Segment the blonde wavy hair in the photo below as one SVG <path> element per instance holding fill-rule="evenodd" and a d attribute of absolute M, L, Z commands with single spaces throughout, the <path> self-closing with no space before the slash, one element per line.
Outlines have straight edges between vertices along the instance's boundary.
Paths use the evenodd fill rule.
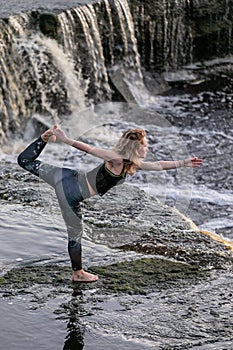
<path fill-rule="evenodd" d="M 142 129 L 138 128 L 134 129 L 130 129 L 125 131 L 120 138 L 114 148 L 114 152 L 115 150 L 123 159 L 124 163 L 123 176 L 127 173 L 131 175 L 133 175 L 137 169 L 140 169 L 140 160 L 139 153 L 140 143 L 145 136 L 146 136 L 146 132 Z"/>

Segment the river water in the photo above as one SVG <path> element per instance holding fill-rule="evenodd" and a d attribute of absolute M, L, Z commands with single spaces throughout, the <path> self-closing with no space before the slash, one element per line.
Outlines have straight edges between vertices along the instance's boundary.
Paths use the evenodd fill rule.
<path fill-rule="evenodd" d="M 161 200 L 162 204 L 176 207 L 184 214 L 191 218 L 200 229 L 213 231 L 228 240 L 233 241 L 233 192 L 231 155 L 233 150 L 232 87 L 232 73 L 233 59 L 230 55 L 215 60 L 195 63 L 173 73 L 166 73 L 163 85 L 151 76 L 142 83 L 136 57 L 133 64 L 136 68 L 133 74 L 128 65 L 123 74 L 120 66 L 109 72 L 117 88 L 127 102 L 103 102 L 86 106 L 85 86 L 74 73 L 74 64 L 57 44 L 49 39 L 32 36 L 19 40 L 19 50 L 30 53 L 37 74 L 35 54 L 37 48 L 43 48 L 40 57 L 42 64 L 46 56 L 44 48 L 48 49 L 53 59 L 66 79 L 64 85 L 69 93 L 71 107 L 64 117 L 49 118 L 47 111 L 54 112 L 56 108 L 43 99 L 47 97 L 41 93 L 45 108 L 41 112 L 32 108 L 31 114 L 25 113 L 19 96 L 19 110 L 26 119 L 19 124 L 23 132 L 9 133 L 1 147 L 1 185 L 0 266 L 2 276 L 14 267 L 41 266 L 48 263 L 68 265 L 65 228 L 50 189 L 19 172 L 16 163 L 17 154 L 47 125 L 57 121 L 72 137 L 90 141 L 94 145 L 111 148 L 121 131 L 129 127 L 140 126 L 146 129 L 149 143 L 148 160 L 177 159 L 195 155 L 203 159 L 203 167 L 192 170 L 188 169 L 158 174 L 150 173 L 140 173 L 127 181 Z M 150 295 L 124 297 L 117 295 L 107 296 L 95 287 L 84 288 L 76 298 L 70 286 L 60 287 L 59 291 L 52 286 L 38 288 L 33 286 L 27 292 L 8 294 L 4 290 L 0 304 L 1 314 L 1 343 L 3 347 L 12 350 L 28 350 L 34 347 L 41 349 L 136 349 L 227 349 L 232 350 L 232 275 L 229 271 L 222 274 L 214 271 L 203 281 L 184 281 L 179 285 L 158 286 Z M 86 234 L 83 241 L 85 254 L 84 261 L 86 265 L 105 265 L 138 258 L 138 254 L 114 250 L 101 242 L 93 240 Z M 85 170 L 96 164 L 96 160 L 59 144 L 49 144 L 42 156 L 42 160 Z M 38 8 L 53 12 L 93 1 L 46 2 L 39 1 L 31 3 L 24 1 L 1 2 L 0 13 L 2 17 Z M 101 79 L 97 86 L 97 96 L 102 90 L 110 92 L 105 80 L 105 66 L 100 73 Z M 28 190 L 17 188 L 17 177 L 23 178 L 28 185 Z M 15 100 L 10 99 L 12 105 L 7 116 L 14 116 Z M 44 88 L 38 83 L 35 100 Z M 60 20 L 65 25 L 70 15 L 66 17 L 60 16 Z M 77 83 L 80 88 L 78 92 L 72 88 Z M 100 61 L 102 56 L 99 51 L 96 56 Z M 130 39 L 132 49 L 134 40 Z M 27 205 L 27 195 L 30 199 Z"/>
<path fill-rule="evenodd" d="M 7 2 L 5 2 L 1 0 L 0 3 L 0 14 L 1 18 L 8 17 L 11 15 L 17 14 L 23 12 L 29 11 L 33 9 L 43 9 L 49 11 L 63 10 L 64 9 L 75 7 L 81 4 L 91 4 L 95 2 L 91 0 L 74 0 L 66 1 L 64 4 L 64 1 L 51 0 L 46 2 L 41 0 L 34 1 L 33 3 L 29 1 L 17 1 L 11 0 Z"/>

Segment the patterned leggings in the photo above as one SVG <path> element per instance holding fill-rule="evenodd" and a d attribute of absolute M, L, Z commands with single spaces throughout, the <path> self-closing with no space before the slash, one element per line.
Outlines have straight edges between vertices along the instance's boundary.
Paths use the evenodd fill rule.
<path fill-rule="evenodd" d="M 75 170 L 59 167 L 44 163 L 38 160 L 36 160 L 44 148 L 46 144 L 40 137 L 27 147 L 18 157 L 18 164 L 26 170 L 42 179 L 54 188 L 56 193 L 61 212 L 67 228 L 68 236 L 68 250 L 73 270 L 78 270 L 82 269 L 82 255 L 81 239 L 83 230 L 82 227 L 82 216 L 80 203 L 83 199 L 78 181 L 78 174 Z"/>

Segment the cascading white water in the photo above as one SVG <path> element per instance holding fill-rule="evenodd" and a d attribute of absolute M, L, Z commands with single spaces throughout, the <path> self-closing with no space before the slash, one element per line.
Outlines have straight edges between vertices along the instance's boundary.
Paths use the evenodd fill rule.
<path fill-rule="evenodd" d="M 1 110 L 1 134 L 3 141 L 5 137 L 4 131 L 11 129 L 15 130 L 20 124 L 19 113 L 26 115 L 26 106 L 23 94 L 26 93 L 21 90 L 22 84 L 20 73 L 18 69 L 18 57 L 16 47 L 15 47 L 18 36 L 23 35 L 25 26 L 27 22 L 27 16 L 23 15 L 18 22 L 15 17 L 10 17 L 8 25 L 3 21 L 0 22 L 1 39 L 0 44 L 0 56 L 1 78 L 0 108 Z"/>
<path fill-rule="evenodd" d="M 133 17 L 127 0 L 104 0 L 96 4 L 77 7 L 58 14 L 57 19 L 59 24 L 58 39 L 59 45 L 55 39 L 49 39 L 38 32 L 38 27 L 32 27 L 30 13 L 9 17 L 9 24 L 2 23 L 2 31 L 6 33 L 1 49 L 1 63 L 3 75 L 2 80 L 2 93 L 0 99 L 0 103 L 2 114 L 2 128 L 5 132 L 18 126 L 33 113 L 41 113 L 51 115 L 83 109 L 86 105 L 90 105 L 92 101 L 99 102 L 111 99 L 112 92 L 109 80 L 109 75 L 115 86 L 128 101 L 133 99 L 126 94 L 134 95 L 133 100 L 137 101 L 135 91 L 130 91 L 132 86 L 130 82 L 134 81 L 138 87 L 143 88 L 140 57 L 138 49 Z M 169 35 L 174 37 L 178 26 L 174 26 L 172 34 L 166 29 L 164 48 L 170 39 Z M 173 56 L 179 56 L 176 52 L 177 42 L 174 41 Z M 151 29 L 151 33 L 156 35 L 155 26 Z M 152 63 L 154 54 L 152 49 L 150 59 Z M 10 56 L 13 50 L 15 59 Z M 126 81 L 129 74 L 129 84 Z M 151 46 L 153 39 L 152 34 L 151 39 Z"/>
<path fill-rule="evenodd" d="M 73 112 L 85 108 L 86 102 L 85 91 L 86 93 L 86 87 L 72 55 L 71 46 L 67 49 L 67 44 L 63 47 L 58 44 L 56 40 L 47 38 L 33 28 L 29 31 L 30 25 L 30 14 L 23 14 L 19 16 L 13 16 L 9 18 L 8 25 L 2 20 L 1 27 L 2 38 L 0 48 L 1 53 L 0 58 L 1 70 L 2 74 L 1 83 L 0 105 L 1 109 L 1 142 L 5 141 L 6 131 L 18 129 L 22 122 L 38 111 L 55 117 L 58 113 L 59 104 L 69 102 L 68 111 Z M 66 36 L 67 40 L 71 41 L 71 37 L 66 31 Z M 98 78 L 98 66 L 96 69 L 96 85 Z M 107 79 L 107 74 L 105 71 L 105 83 Z M 99 55 L 95 62 L 98 62 Z M 93 53 L 94 47 L 97 41 L 93 45 Z M 60 17 L 65 18 L 64 14 Z"/>
<path fill-rule="evenodd" d="M 134 23 L 133 20 L 128 3 L 126 0 L 115 0 L 115 5 L 117 10 L 123 37 L 124 46 L 126 57 L 125 57 L 130 68 L 136 68 L 141 77 L 142 76 L 141 71 L 141 66 L 139 52 L 138 54 L 137 41 L 135 35 Z M 132 54 L 130 56 L 130 50 Z"/>
<path fill-rule="evenodd" d="M 58 14 L 57 19 L 59 24 L 58 41 L 44 36 L 38 30 L 38 25 L 32 24 L 36 21 L 30 17 L 30 13 L 9 17 L 8 23 L 1 21 L 1 32 L 4 33 L 0 49 L 2 53 L 0 57 L 2 76 L 0 103 L 2 118 L 2 141 L 6 132 L 17 128 L 33 114 L 38 113 L 54 116 L 65 111 L 72 113 L 91 104 L 94 96 L 96 103 L 111 99 L 112 92 L 109 82 L 108 70 L 112 65 L 121 64 L 128 69 L 135 70 L 140 78 L 142 78 L 140 60 L 134 30 L 134 25 L 129 6 L 126 0 L 104 0 L 103 2 L 92 5 L 84 5 Z M 123 50 L 119 60 L 115 51 L 118 44 L 118 38 L 116 41 L 116 33 L 118 33 Z M 103 16 L 108 30 L 108 36 L 106 40 L 105 32 L 101 27 Z M 108 59 L 104 53 L 104 40 L 108 41 Z"/>
<path fill-rule="evenodd" d="M 82 29 L 84 34 L 88 52 L 89 52 L 89 59 L 91 60 L 92 74 L 93 74 L 92 78 L 97 91 L 101 92 L 101 85 L 103 85 L 107 88 L 105 89 L 110 91 L 110 87 L 108 85 L 108 79 L 103 51 L 97 20 L 95 12 L 92 6 L 87 5 L 87 6 L 82 7 L 74 9 L 74 11 L 80 22 L 82 26 Z"/>
<path fill-rule="evenodd" d="M 109 3 L 109 0 L 103 0 L 103 5 L 104 3 L 107 18 L 109 26 L 108 25 L 109 31 L 109 35 L 108 33 L 109 39 L 109 44 L 108 48 L 110 59 L 110 65 L 113 66 L 115 61 L 114 58 L 114 53 L 113 55 L 114 47 L 114 36 L 115 38 L 114 32 L 114 28 L 112 14 L 111 7 Z"/>
<path fill-rule="evenodd" d="M 10 36 L 16 59 L 17 65 L 11 62 L 10 53 L 6 50 L 2 53 L 1 58 L 5 82 L 3 86 L 4 91 L 1 95 L 2 99 L 0 103 L 2 112 L 5 116 L 3 130 L 10 130 L 10 115 L 14 125 L 20 125 L 21 121 L 29 118 L 30 114 L 37 112 L 50 115 L 67 112 L 73 112 L 95 102 L 101 102 L 111 99 L 112 90 L 110 86 L 109 75 L 114 85 L 121 93 L 127 101 L 141 103 L 145 96 L 145 89 L 141 69 L 141 60 L 138 50 L 134 21 L 127 0 L 105 0 L 94 5 L 86 5 L 71 9 L 57 15 L 59 25 L 58 42 L 54 39 L 49 39 L 39 33 L 37 27 L 30 28 L 30 14 L 25 14 L 9 18 L 9 26 L 5 25 L 6 37 Z M 166 59 L 169 60 L 168 42 L 172 41 L 172 53 L 174 61 L 178 60 L 180 43 L 175 40 L 178 27 L 180 31 L 179 41 L 183 30 L 182 24 L 179 18 L 171 21 L 172 15 L 168 7 L 164 14 L 164 50 Z M 149 61 L 153 64 L 154 55 L 153 42 L 157 34 L 155 26 L 151 21 L 150 30 L 150 36 L 151 48 Z"/>
<path fill-rule="evenodd" d="M 119 64 L 119 58 L 114 56 L 114 50 L 118 44 L 116 38 L 116 33 L 119 33 L 119 39 L 123 48 L 120 57 L 124 67 L 135 70 L 142 79 L 140 58 L 137 47 L 137 43 L 134 31 L 134 25 L 129 6 L 126 0 L 117 0 L 113 1 L 105 0 L 100 4 L 104 7 L 87 5 L 66 11 L 58 16 L 61 29 L 62 42 L 64 46 L 65 52 L 69 53 L 76 60 L 76 67 L 78 66 L 80 71 L 86 71 L 87 67 L 91 72 L 86 80 L 86 85 L 90 84 L 94 85 L 96 98 L 98 100 L 103 100 L 103 94 L 111 96 L 111 91 L 107 71 L 107 69 L 110 65 Z M 101 28 L 102 22 L 102 17 L 104 17 L 105 25 L 108 31 L 107 37 L 102 38 L 105 34 Z M 108 51 L 108 59 L 104 55 L 103 41 L 107 41 Z"/>
<path fill-rule="evenodd" d="M 58 45 L 56 41 L 52 39 L 48 38 L 42 38 L 37 36 L 37 41 L 47 49 L 45 50 L 52 55 L 52 59 L 57 69 L 61 72 L 64 79 L 64 83 L 68 96 L 70 103 L 70 108 L 71 112 L 77 111 L 81 109 L 85 108 L 85 92 L 81 85 L 81 77 L 79 73 L 75 71 L 74 62 L 64 51 L 62 47 Z"/>
<path fill-rule="evenodd" d="M 112 92 L 108 84 L 108 78 L 100 35 L 96 15 L 93 7 L 88 5 L 75 9 L 66 11 L 58 16 L 59 23 L 61 24 L 61 34 L 65 52 L 72 57 L 76 64 L 76 68 L 74 68 L 80 72 L 80 78 L 83 71 L 89 67 L 89 74 L 88 78 L 82 80 L 82 84 L 87 90 L 91 84 L 94 88 L 96 93 L 96 99 L 99 100 L 103 99 L 103 92 L 107 94 Z M 80 45 L 77 35 L 77 26 L 79 26 L 79 36 L 81 31 L 83 33 L 84 39 L 82 37 L 82 42 Z M 83 58 L 80 53 L 84 48 L 86 53 Z"/>

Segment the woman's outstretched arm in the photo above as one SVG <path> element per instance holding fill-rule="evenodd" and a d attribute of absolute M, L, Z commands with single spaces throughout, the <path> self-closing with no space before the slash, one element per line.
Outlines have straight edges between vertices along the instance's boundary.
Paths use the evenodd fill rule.
<path fill-rule="evenodd" d="M 117 159 L 119 158 L 119 155 L 115 152 L 111 150 L 107 150 L 95 147 L 83 142 L 79 141 L 73 139 L 68 137 L 63 130 L 59 128 L 55 125 L 53 129 L 52 128 L 52 133 L 61 141 L 77 149 L 95 156 L 106 160 Z"/>
<path fill-rule="evenodd" d="M 202 160 L 197 157 L 191 157 L 193 158 L 188 158 L 183 160 L 171 161 L 166 161 L 146 162 L 141 161 L 141 167 L 139 167 L 143 170 L 154 171 L 158 171 L 174 169 L 184 167 L 198 167 L 202 164 Z"/>

